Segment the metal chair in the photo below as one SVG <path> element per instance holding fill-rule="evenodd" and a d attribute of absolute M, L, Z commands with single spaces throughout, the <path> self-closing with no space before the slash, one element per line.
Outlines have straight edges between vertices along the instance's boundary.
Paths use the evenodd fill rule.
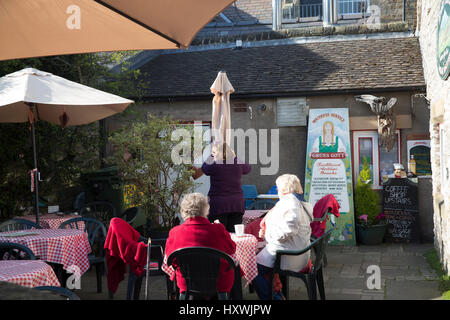
<path fill-rule="evenodd" d="M 108 228 L 109 222 L 112 218 L 117 216 L 116 209 L 112 203 L 104 201 L 94 201 L 90 202 L 80 209 L 80 215 L 84 217 L 93 218 L 100 221 Z"/>
<path fill-rule="evenodd" d="M 325 295 L 323 275 L 323 258 L 331 233 L 336 228 L 334 227 L 325 233 L 319 238 L 314 241 L 306 248 L 299 250 L 282 250 L 276 251 L 276 258 L 274 266 L 274 270 L 269 283 L 273 283 L 273 275 L 278 273 L 283 286 L 283 293 L 287 300 L 289 296 L 289 277 L 294 277 L 302 279 L 306 286 L 308 294 L 308 298 L 311 300 L 317 300 L 317 292 L 316 287 L 318 287 L 321 300 L 325 300 Z M 311 269 L 308 273 L 296 272 L 281 269 L 281 257 L 284 255 L 301 255 L 311 250 L 312 248 L 314 251 L 314 256 L 313 265 Z M 269 296 L 272 297 L 272 286 L 269 286 L 270 288 Z"/>
<path fill-rule="evenodd" d="M 37 260 L 37 258 L 34 254 L 31 249 L 21 244 L 15 243 L 6 242 L 2 242 L 1 244 L 0 242 L 0 260 Z"/>
<path fill-rule="evenodd" d="M 163 240 L 165 245 L 165 239 L 156 239 L 151 241 L 152 244 L 148 247 L 147 252 L 147 260 L 145 268 L 145 273 L 140 277 L 129 271 L 127 293 L 127 300 L 139 300 L 140 292 L 142 284 L 142 280 L 145 275 L 146 280 L 145 287 L 145 299 L 148 300 L 148 285 L 149 277 L 156 276 L 165 275 L 161 268 L 163 263 L 163 256 L 164 248 L 162 242 Z M 156 261 L 158 265 L 156 269 L 150 269 L 150 263 L 154 262 Z M 145 243 L 149 240 L 141 236 L 138 242 L 143 242 Z"/>
<path fill-rule="evenodd" d="M 37 229 L 41 229 L 43 228 L 39 225 L 31 221 L 26 219 L 15 218 L 6 221 L 1 224 L 0 225 L 0 232 L 12 231 L 27 230 L 34 228 Z"/>
<path fill-rule="evenodd" d="M 167 259 L 167 265 L 171 266 L 175 259 L 181 273 L 186 282 L 187 290 L 179 295 L 179 300 L 184 300 L 189 297 L 207 297 L 218 296 L 219 300 L 227 300 L 231 297 L 229 292 L 217 292 L 217 280 L 219 275 L 219 271 L 222 259 L 228 263 L 228 270 L 234 268 L 235 275 L 240 272 L 239 263 L 234 261 L 228 254 L 216 249 L 205 247 L 185 247 L 177 250 L 171 253 Z"/>
<path fill-rule="evenodd" d="M 90 245 L 92 249 L 92 253 L 88 257 L 90 265 L 94 265 L 96 267 L 97 285 L 97 292 L 100 293 L 102 292 L 102 276 L 105 270 L 105 254 L 104 245 L 106 238 L 107 233 L 104 224 L 100 221 L 92 218 L 84 217 L 78 217 L 66 221 L 62 223 L 59 228 L 64 229 L 70 228 L 71 229 L 79 229 L 84 223 L 84 229 L 83 231 L 87 232 Z"/>
<path fill-rule="evenodd" d="M 68 300 L 81 300 L 78 295 L 71 291 L 67 289 L 62 287 L 48 286 L 40 286 L 38 287 L 34 287 L 33 289 L 35 290 L 51 292 L 55 294 L 63 297 L 67 299 Z"/>

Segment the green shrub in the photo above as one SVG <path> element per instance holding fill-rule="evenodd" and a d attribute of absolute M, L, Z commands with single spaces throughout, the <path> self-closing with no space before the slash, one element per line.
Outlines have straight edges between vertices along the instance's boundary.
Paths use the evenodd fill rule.
<path fill-rule="evenodd" d="M 372 184 L 370 179 L 371 175 L 370 170 L 368 163 L 364 160 L 363 168 L 360 172 L 355 189 L 355 210 L 357 219 L 361 220 L 361 216 L 367 215 L 367 225 L 377 224 L 378 222 L 377 218 L 380 213 L 379 196 L 377 192 L 372 189 Z"/>

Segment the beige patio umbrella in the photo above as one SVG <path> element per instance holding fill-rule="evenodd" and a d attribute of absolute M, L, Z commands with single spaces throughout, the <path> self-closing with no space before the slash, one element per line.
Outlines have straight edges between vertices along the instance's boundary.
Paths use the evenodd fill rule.
<path fill-rule="evenodd" d="M 94 52 L 128 50 L 141 50 L 187 48 L 200 30 L 218 14 L 236 0 L 74 0 L 0 0 L 0 41 L 2 45 L 0 51 L 0 60 L 16 59 L 45 56 Z"/>
<path fill-rule="evenodd" d="M 212 112 L 212 135 L 214 144 L 219 145 L 225 141 L 230 146 L 231 138 L 230 98 L 230 94 L 234 92 L 234 89 L 229 80 L 225 71 L 220 71 L 210 89 L 214 96 L 212 104 L 213 111 Z"/>
<path fill-rule="evenodd" d="M 0 122 L 10 123 L 29 122 L 31 127 L 34 167 L 31 171 L 32 177 L 32 193 L 34 191 L 35 199 L 36 223 L 39 224 L 39 214 L 38 207 L 39 203 L 38 174 L 35 135 L 35 121 L 42 120 L 65 127 L 85 124 L 99 120 L 123 111 L 133 101 L 80 84 L 49 73 L 32 68 L 27 68 L 4 76 L 0 78 Z"/>

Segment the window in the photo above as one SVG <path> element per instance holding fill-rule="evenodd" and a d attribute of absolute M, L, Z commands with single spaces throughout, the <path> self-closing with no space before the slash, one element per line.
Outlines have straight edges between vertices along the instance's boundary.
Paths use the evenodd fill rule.
<path fill-rule="evenodd" d="M 277 123 L 278 127 L 297 126 L 306 126 L 306 98 L 278 98 L 277 101 Z"/>
<path fill-rule="evenodd" d="M 338 0 L 338 14 L 341 15 L 345 15 L 360 14 L 367 11 L 370 5 L 370 0 Z"/>
<path fill-rule="evenodd" d="M 322 0 L 304 0 L 300 1 L 287 0 L 283 0 L 282 4 L 283 12 L 283 19 L 286 20 L 300 20 L 303 18 L 315 18 L 313 17 L 322 18 Z"/>
<path fill-rule="evenodd" d="M 388 153 L 385 149 L 378 146 L 378 132 L 374 130 L 372 131 L 353 131 L 352 135 L 353 137 L 353 166 L 354 182 L 356 182 L 360 171 L 365 163 L 368 164 L 371 171 L 372 182 L 374 188 L 381 189 L 382 185 L 383 177 L 393 174 L 393 163 L 401 163 L 400 151 L 399 147 L 400 143 L 400 134 L 397 129 L 397 137 L 396 142 L 392 150 Z"/>

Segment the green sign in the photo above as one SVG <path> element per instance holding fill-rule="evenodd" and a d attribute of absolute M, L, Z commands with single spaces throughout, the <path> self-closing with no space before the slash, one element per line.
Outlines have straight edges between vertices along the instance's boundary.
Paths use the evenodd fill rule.
<path fill-rule="evenodd" d="M 442 0 L 438 24 L 437 41 L 437 55 L 438 71 L 442 79 L 446 80 L 449 76 L 450 72 L 450 0 Z"/>
<path fill-rule="evenodd" d="M 318 200 L 327 195 L 331 194 L 335 197 L 340 206 L 340 217 L 336 218 L 336 228 L 333 232 L 330 239 L 330 244 L 345 245 L 355 245 L 353 195 L 351 155 L 351 146 L 349 132 L 349 117 L 347 108 L 337 108 L 333 109 L 309 109 L 309 117 L 305 179 L 305 198 L 313 207 Z M 329 222 L 327 222 L 327 229 L 331 227 Z"/>

